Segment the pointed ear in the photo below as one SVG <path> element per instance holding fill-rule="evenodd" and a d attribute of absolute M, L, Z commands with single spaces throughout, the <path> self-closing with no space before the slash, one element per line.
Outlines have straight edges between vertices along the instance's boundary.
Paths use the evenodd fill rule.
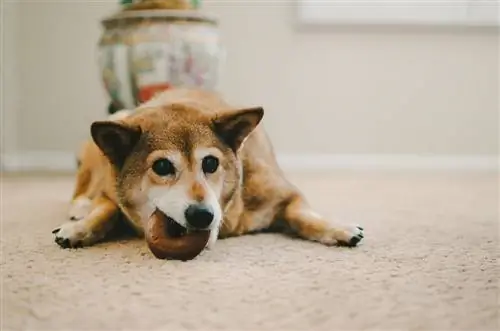
<path fill-rule="evenodd" d="M 251 132 L 255 129 L 262 119 L 264 114 L 264 111 L 262 107 L 256 107 L 252 108 L 247 108 L 228 112 L 218 116 L 214 121 L 214 130 L 218 136 L 236 152 L 240 147 L 243 142 Z"/>
<path fill-rule="evenodd" d="M 132 150 L 140 138 L 142 132 L 139 127 L 130 127 L 126 125 L 112 121 L 98 121 L 91 124 L 91 135 L 94 141 L 101 150 L 110 161 L 111 163 L 119 168 L 123 166 L 125 160 Z"/>

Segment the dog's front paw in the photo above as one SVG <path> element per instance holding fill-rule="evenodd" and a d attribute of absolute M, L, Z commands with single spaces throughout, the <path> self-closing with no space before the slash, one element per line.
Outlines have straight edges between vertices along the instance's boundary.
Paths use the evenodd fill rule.
<path fill-rule="evenodd" d="M 355 226 L 350 229 L 346 230 L 346 232 L 347 240 L 339 240 L 339 244 L 343 246 L 353 247 L 357 246 L 359 242 L 361 242 L 364 237 L 364 230 L 363 228 L 359 226 Z"/>
<path fill-rule="evenodd" d="M 86 197 L 82 196 L 74 200 L 71 206 L 68 214 L 70 220 L 75 221 L 80 220 L 88 216 L 91 211 L 92 207 L 92 203 L 91 200 Z"/>
<path fill-rule="evenodd" d="M 339 228 L 334 228 L 329 231 L 321 238 L 320 242 L 327 245 L 335 245 L 351 247 L 355 247 L 361 242 L 364 237 L 364 229 L 359 226 L 351 226 L 353 227 Z"/>
<path fill-rule="evenodd" d="M 71 222 L 63 224 L 62 226 L 53 230 L 52 233 L 55 234 L 55 242 L 63 248 L 74 248 L 86 246 L 91 245 L 95 240 L 93 232 L 81 221 Z"/>

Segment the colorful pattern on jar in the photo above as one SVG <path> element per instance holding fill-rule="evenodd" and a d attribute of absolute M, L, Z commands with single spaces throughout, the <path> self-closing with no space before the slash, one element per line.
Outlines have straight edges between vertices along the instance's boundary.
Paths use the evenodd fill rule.
<path fill-rule="evenodd" d="M 197 87 L 212 90 L 217 88 L 222 50 L 217 25 L 196 21 L 173 21 L 143 20 L 138 24 L 123 19 L 123 23 L 117 27 L 106 29 L 101 39 L 99 50 L 99 64 L 104 86 L 113 103 L 122 108 L 131 108 L 152 98 L 155 94 L 172 87 Z"/>

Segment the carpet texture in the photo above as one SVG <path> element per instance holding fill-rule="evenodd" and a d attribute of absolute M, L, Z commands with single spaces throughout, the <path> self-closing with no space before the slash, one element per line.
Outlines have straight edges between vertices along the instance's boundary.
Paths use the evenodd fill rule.
<path fill-rule="evenodd" d="M 167 262 L 155 259 L 141 240 L 124 237 L 86 249 L 63 250 L 54 243 L 51 230 L 63 222 L 73 184 L 72 178 L 60 176 L 31 176 L 3 177 L 2 182 L 1 211 L 1 259 L 2 303 L 1 330 L 383 330 L 499 330 L 499 288 L 498 177 L 494 174 L 436 174 L 325 173 L 319 174 L 295 174 L 290 177 L 307 195 L 313 206 L 323 214 L 363 225 L 365 229 L 365 240 L 359 248 L 331 248 L 274 234 L 263 234 L 220 240 L 212 251 L 206 251 L 192 262 Z"/>

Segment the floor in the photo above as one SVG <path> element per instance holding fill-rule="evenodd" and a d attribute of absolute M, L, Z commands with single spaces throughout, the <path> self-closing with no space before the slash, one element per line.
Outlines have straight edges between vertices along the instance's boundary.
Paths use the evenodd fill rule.
<path fill-rule="evenodd" d="M 494 173 L 369 173 L 338 172 L 317 174 L 290 174 L 292 180 L 303 190 L 317 210 L 330 217 L 364 225 L 365 241 L 356 249 L 328 247 L 279 235 L 263 234 L 223 240 L 191 262 L 168 262 L 155 259 L 141 240 L 124 237 L 86 249 L 63 250 L 54 243 L 51 230 L 64 220 L 73 183 L 71 177 L 47 175 L 4 176 L 1 185 L 1 258 L 2 302 L 1 330 L 340 330 L 499 330 L 499 179 Z"/>

